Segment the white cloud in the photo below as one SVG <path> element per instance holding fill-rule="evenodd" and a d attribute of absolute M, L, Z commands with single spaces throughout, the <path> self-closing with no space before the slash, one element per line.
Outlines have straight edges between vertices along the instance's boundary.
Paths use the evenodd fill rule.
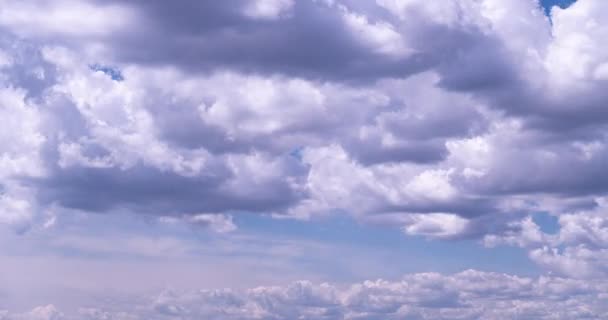
<path fill-rule="evenodd" d="M 553 34 L 554 39 L 551 44 L 547 56 L 547 67 L 556 81 L 560 81 L 566 86 L 582 87 L 589 84 L 585 82 L 577 82 L 583 80 L 602 79 L 602 65 L 608 58 L 608 48 L 602 40 L 608 33 L 608 29 L 602 21 L 608 16 L 608 7 L 604 1 L 583 0 L 576 2 L 567 9 L 552 8 Z"/>
<path fill-rule="evenodd" d="M 212 230 L 219 233 L 224 233 L 233 231 L 237 229 L 237 226 L 232 222 L 232 217 L 228 215 L 212 214 L 198 214 L 191 217 L 187 218 L 187 221 L 194 224 L 203 226 Z"/>
<path fill-rule="evenodd" d="M 126 27 L 133 20 L 133 13 L 128 11 L 125 7 L 114 5 L 97 6 L 90 3 L 69 0 L 71 1 L 59 1 L 50 3 L 44 1 L 20 2 L 2 1 L 0 12 L 0 25 L 16 30 L 20 35 L 33 37 L 57 35 L 75 37 L 106 36 Z M 111 15 L 112 19 L 108 19 Z"/>
<path fill-rule="evenodd" d="M 410 274 L 397 281 L 375 280 L 352 284 L 348 286 L 337 286 L 325 283 L 316 285 L 308 281 L 299 281 L 286 286 L 259 287 L 243 290 L 226 289 L 216 290 L 176 291 L 168 290 L 125 308 L 101 305 L 80 310 L 79 315 L 61 315 L 53 306 L 39 307 L 24 315 L 7 315 L 4 319 L 73 319 L 85 316 L 89 319 L 172 319 L 176 317 L 183 319 L 281 319 L 410 319 L 501 319 L 510 318 L 565 319 L 581 318 L 600 319 L 608 315 L 608 308 L 602 301 L 608 293 L 604 282 L 589 283 L 557 277 L 529 278 L 470 270 L 446 276 L 435 273 Z M 26 318 L 43 315 L 48 318 Z"/>
<path fill-rule="evenodd" d="M 372 23 L 363 15 L 359 15 L 348 11 L 347 9 L 343 9 L 343 17 L 346 24 L 348 26 L 352 29 L 353 34 L 376 51 L 390 56 L 399 57 L 407 56 L 414 53 L 408 46 L 401 34 L 396 31 L 394 26 L 389 23 L 384 22 Z"/>
<path fill-rule="evenodd" d="M 492 246 L 503 244 L 518 246 L 528 249 L 530 259 L 548 271 L 574 278 L 593 278 L 602 277 L 608 274 L 608 270 L 605 266 L 608 261 L 608 220 L 605 216 L 606 208 L 606 199 L 599 197 L 596 201 L 598 206 L 592 210 L 564 213 L 558 217 L 559 228 L 555 234 L 544 233 L 539 226 L 533 221 L 531 217 L 527 217 L 518 222 L 512 222 L 499 234 L 490 234 L 485 236 L 483 240 L 485 245 Z"/>
<path fill-rule="evenodd" d="M 406 218 L 405 226 L 403 229 L 406 234 L 413 235 L 421 235 L 433 238 L 447 238 L 457 236 L 463 233 L 467 229 L 468 220 L 452 214 L 438 213 L 425 214 L 411 215 Z"/>
<path fill-rule="evenodd" d="M 62 320 L 66 319 L 62 313 L 58 311 L 54 305 L 45 305 L 36 307 L 30 311 L 25 313 L 12 315 L 10 314 L 5 314 L 3 317 L 0 312 L 0 319 L 13 320 Z"/>
<path fill-rule="evenodd" d="M 481 208 L 473 208 L 500 192 L 517 192 L 521 189 L 547 188 L 547 179 L 571 160 L 550 156 L 561 150 L 543 142 L 524 130 L 523 120 L 506 118 L 491 105 L 494 101 L 465 92 L 446 91 L 446 77 L 484 77 L 447 58 L 433 69 L 411 78 L 383 79 L 375 83 L 358 86 L 332 79 L 321 81 L 278 73 L 248 73 L 228 68 L 206 74 L 188 71 L 175 65 L 165 66 L 115 61 L 125 79 L 117 81 L 100 71 L 93 71 L 82 59 L 92 57 L 81 47 L 59 41 L 60 45 L 46 45 L 40 48 L 45 61 L 54 66 L 57 73 L 40 103 L 61 109 L 44 116 L 56 122 L 44 133 L 52 139 L 44 148 L 57 150 L 58 159 L 48 159 L 38 168 L 59 165 L 56 176 L 82 170 L 92 173 L 136 170 L 141 166 L 167 174 L 196 179 L 217 179 L 215 188 L 227 197 L 237 198 L 249 204 L 259 200 L 274 204 L 265 210 L 279 217 L 287 213 L 299 218 L 338 209 L 360 216 L 372 213 L 403 212 L 416 216 L 422 212 L 443 212 L 464 222 L 472 211 L 488 214 L 500 210 L 502 203 L 513 203 L 509 197 L 495 197 L 496 204 Z M 535 30 L 536 26 L 550 26 L 537 7 L 530 2 L 503 3 L 489 0 L 479 3 L 464 0 L 443 4 L 430 4 L 418 1 L 380 3 L 401 19 L 389 23 L 357 9 L 340 4 L 316 9 L 337 12 L 341 18 L 335 23 L 344 23 L 381 52 L 401 52 L 400 38 L 422 54 L 430 49 L 417 39 L 420 34 L 437 32 L 436 50 L 454 50 L 467 60 L 483 48 L 514 55 L 542 48 L 546 30 Z M 251 2 L 264 15 L 275 16 L 284 10 L 297 10 L 290 2 Z M 515 65 L 515 60 L 488 61 L 519 73 L 518 78 L 537 81 L 528 68 Z M 513 161 L 529 157 L 542 175 L 537 181 L 528 182 L 531 169 L 512 167 Z M 123 7 L 109 5 L 102 8 L 143 17 L 147 12 L 137 6 Z M 584 163 L 573 162 L 577 168 L 601 162 L 602 149 L 597 147 Z M 181 210 L 190 212 L 230 210 L 229 200 L 219 199 L 227 205 Z M 69 125 L 79 128 L 68 134 L 60 116 L 68 111 L 76 114 Z M 136 199 L 108 199 L 107 207 L 128 205 Z M 506 19 L 504 14 L 510 8 L 525 15 L 517 21 Z M 526 37 L 511 41 L 511 35 L 534 28 Z M 5 8 L 6 12 L 23 12 L 27 4 Z M 97 4 L 86 2 L 72 10 L 88 10 Z M 411 25 L 407 17 L 421 18 L 425 25 Z M 63 39 L 65 32 L 54 31 L 48 38 Z M 302 161 L 289 155 L 293 150 L 302 150 Z M 467 232 L 467 227 L 459 226 L 446 233 Z M 51 11 L 69 15 L 56 3 Z M 13 28 L 16 22 L 5 17 L 7 28 Z M 80 22 L 71 20 L 65 24 L 76 28 Z M 107 60 L 121 59 L 118 51 Z M 230 209 L 248 210 L 245 204 Z M 540 61 L 531 60 L 530 65 L 540 66 Z M 112 26 L 101 26 L 99 30 L 111 30 Z M 33 149 L 41 148 L 43 138 Z M 111 23 L 126 23 L 122 18 Z M 389 42 L 399 47 L 385 47 Z M 487 74 L 492 77 L 501 72 Z"/>
<path fill-rule="evenodd" d="M 254 18 L 267 19 L 276 19 L 281 17 L 288 16 L 290 11 L 294 4 L 293 0 L 255 0 L 249 2 L 245 9 L 245 14 L 249 16 Z"/>

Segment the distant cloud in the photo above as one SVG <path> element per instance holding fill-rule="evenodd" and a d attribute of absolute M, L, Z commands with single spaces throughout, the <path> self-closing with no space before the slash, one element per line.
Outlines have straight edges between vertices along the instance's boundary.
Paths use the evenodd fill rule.
<path fill-rule="evenodd" d="M 608 316 L 608 307 L 601 301 L 607 293 L 605 282 L 590 283 L 555 277 L 528 278 L 471 270 L 467 270 L 457 274 L 445 275 L 434 273 L 411 274 L 398 281 L 367 281 L 346 286 L 336 286 L 329 284 L 314 284 L 308 281 L 299 281 L 283 287 L 258 287 L 245 290 L 221 289 L 178 292 L 169 290 L 148 298 L 145 303 L 137 303 L 125 309 L 110 305 L 100 308 L 83 308 L 76 314 L 62 314 L 52 305 L 39 307 L 25 314 L 5 314 L 3 319 L 12 320 L 121 319 L 284 319 L 323 319 L 332 320 L 355 319 L 506 319 L 600 319 Z"/>

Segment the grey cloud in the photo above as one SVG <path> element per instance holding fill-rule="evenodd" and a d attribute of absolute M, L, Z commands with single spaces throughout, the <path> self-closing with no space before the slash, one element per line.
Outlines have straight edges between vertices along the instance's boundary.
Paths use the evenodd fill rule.
<path fill-rule="evenodd" d="M 283 209 L 298 200 L 300 196 L 283 181 L 273 181 L 253 186 L 243 194 L 238 194 L 223 184 L 229 177 L 220 175 L 221 170 L 215 170 L 214 176 L 186 177 L 167 173 L 154 169 L 137 166 L 127 170 L 73 168 L 69 170 L 58 170 L 51 178 L 40 181 L 29 180 L 41 189 L 38 195 L 42 202 L 48 204 L 56 202 L 66 207 L 92 211 L 104 211 L 114 208 L 124 208 L 143 213 L 161 214 L 227 211 L 247 211 L 270 212 Z M 231 175 L 226 170 L 224 174 Z"/>
<path fill-rule="evenodd" d="M 552 193 L 557 195 L 574 197 L 584 195 L 601 194 L 608 191 L 605 177 L 606 173 L 603 166 L 607 159 L 604 147 L 589 158 L 585 158 L 584 151 L 572 146 L 556 145 L 540 145 L 534 150 L 509 150 L 497 159 L 495 165 L 487 176 L 476 181 L 474 188 L 480 191 L 495 194 L 529 194 Z M 606 144 L 602 139 L 601 146 Z M 497 155 L 503 153 L 498 150 Z"/>
<path fill-rule="evenodd" d="M 1 79 L 10 83 L 14 86 L 25 89 L 28 98 L 39 100 L 46 89 L 53 85 L 56 81 L 57 71 L 55 67 L 43 58 L 40 52 L 39 47 L 27 41 L 21 40 L 13 36 L 11 32 L 0 27 L 0 48 L 8 49 L 11 55 L 11 61 L 9 66 L 2 71 Z"/>
<path fill-rule="evenodd" d="M 448 152 L 444 145 L 443 141 L 418 142 L 410 142 L 402 143 L 397 145 L 384 147 L 379 141 L 358 141 L 350 141 L 345 145 L 351 154 L 361 163 L 365 165 L 370 165 L 374 164 L 395 162 L 432 163 L 436 163 L 445 159 Z"/>
<path fill-rule="evenodd" d="M 402 22 L 385 9 L 376 5 L 359 5 L 339 2 L 329 5 L 321 1 L 296 1 L 287 13 L 274 19 L 255 19 L 243 13 L 251 1 L 240 1 L 230 4 L 187 1 L 174 6 L 161 1 L 137 1 L 126 4 L 122 2 L 113 3 L 137 12 L 127 26 L 109 35 L 101 36 L 93 35 L 89 41 L 104 43 L 109 56 L 103 57 L 124 64 L 139 64 L 149 66 L 177 66 L 188 72 L 207 73 L 226 69 L 240 72 L 266 75 L 272 74 L 356 83 L 372 81 L 383 78 L 402 78 L 436 67 L 444 74 L 443 86 L 469 90 L 492 83 L 500 85 L 508 74 L 509 66 L 495 48 L 501 44 L 485 34 L 476 25 L 463 20 L 460 27 L 442 25 L 417 16 L 415 12 Z M 411 53 L 392 56 L 377 51 L 373 44 L 366 44 L 344 20 L 344 10 L 369 18 L 371 24 L 387 21 L 408 36 Z M 82 39 L 66 34 L 50 34 L 55 38 L 42 40 L 62 41 L 67 45 L 77 46 Z M 113 2 L 91 2 L 100 7 L 107 6 Z M 483 63 L 485 68 L 475 68 L 477 63 Z"/>
<path fill-rule="evenodd" d="M 399 77 L 421 71 L 433 64 L 433 58 L 426 55 L 391 59 L 362 44 L 344 24 L 339 11 L 320 2 L 310 1 L 295 1 L 293 7 L 285 17 L 269 20 L 254 19 L 243 14 L 245 6 L 252 2 L 242 1 L 228 5 L 223 3 L 202 3 L 195 1 L 187 1 L 177 5 L 169 5 L 162 1 L 139 1 L 128 4 L 141 14 L 139 25 L 114 35 L 111 40 L 115 58 L 121 62 L 151 65 L 176 65 L 190 71 L 206 72 L 225 69 L 230 69 L 248 73 L 272 74 L 276 73 L 318 79 L 351 79 L 356 81 L 385 76 Z"/>

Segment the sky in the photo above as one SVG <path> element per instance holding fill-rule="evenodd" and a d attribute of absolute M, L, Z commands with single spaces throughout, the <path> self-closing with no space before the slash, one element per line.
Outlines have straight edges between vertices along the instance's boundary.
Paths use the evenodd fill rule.
<path fill-rule="evenodd" d="M 232 1 L 0 0 L 0 320 L 208 320 L 575 319 L 608 319 L 608 117 L 608 2 L 604 0 L 365 0 L 236 0 Z"/>

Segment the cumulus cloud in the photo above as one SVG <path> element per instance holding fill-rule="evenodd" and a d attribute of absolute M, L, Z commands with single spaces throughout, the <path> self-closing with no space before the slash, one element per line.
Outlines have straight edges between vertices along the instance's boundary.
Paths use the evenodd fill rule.
<path fill-rule="evenodd" d="M 212 290 L 184 291 L 167 290 L 122 309 L 112 305 L 81 308 L 77 314 L 63 314 L 51 305 L 39 307 L 25 314 L 4 314 L 2 319 L 19 320 L 84 319 L 248 319 L 476 319 L 602 319 L 608 315 L 608 308 L 603 301 L 608 293 L 604 282 L 589 283 L 578 280 L 545 276 L 536 278 L 520 277 L 504 274 L 467 270 L 456 274 L 446 275 L 435 273 L 410 274 L 397 281 L 376 280 L 341 286 L 326 283 L 314 284 L 308 281 L 299 281 L 286 286 L 259 287 L 243 290 L 228 289 Z"/>
<path fill-rule="evenodd" d="M 470 272 L 449 276 L 431 274 L 410 276 L 403 282 L 368 282 L 347 288 L 298 282 L 290 287 L 262 288 L 241 292 L 165 293 L 152 307 L 142 306 L 147 318 L 171 317 L 360 319 L 447 318 L 603 318 L 607 311 L 595 298 L 607 295 L 589 283 L 564 278 L 602 278 L 608 274 L 608 223 L 605 216 L 608 187 L 608 123 L 606 82 L 608 78 L 607 1 L 579 0 L 566 9 L 552 8 L 550 21 L 536 0 L 374 1 L 318 0 L 214 1 L 77 1 L 0 1 L 0 190 L 0 223 L 22 233 L 37 225 L 39 231 L 56 225 L 55 213 L 75 211 L 91 214 L 127 212 L 163 222 L 185 224 L 224 234 L 238 229 L 232 218 L 245 213 L 281 218 L 315 219 L 339 212 L 350 215 L 359 222 L 399 228 L 405 235 L 452 241 L 468 238 L 480 239 L 487 246 L 511 245 L 526 249 L 531 260 L 553 275 L 534 279 Z M 8 319 L 57 319 L 64 316 L 51 305 L 18 315 L 4 313 Z M 539 211 L 556 218 L 560 230 L 551 234 L 532 218 Z M 93 309 L 83 311 L 83 317 L 98 318 L 140 316 Z M 474 289 L 475 280 L 496 287 Z"/>
<path fill-rule="evenodd" d="M 605 198 L 595 198 L 597 206 L 590 210 L 583 209 L 562 214 L 557 217 L 558 230 L 554 233 L 546 232 L 529 216 L 520 221 L 510 222 L 507 227 L 496 234 L 488 234 L 484 236 L 484 242 L 486 246 L 509 245 L 517 246 L 527 249 L 532 260 L 548 271 L 573 278 L 591 278 L 604 277 L 608 272 L 606 265 L 608 257 L 608 242 L 606 236 L 608 232 L 608 221 L 606 217 L 607 203 Z"/>
<path fill-rule="evenodd" d="M 51 14 L 26 15 L 38 2 L 2 3 L 0 23 L 6 34 L 2 39 L 2 110 L 11 121 L 2 133 L 3 145 L 3 172 L 6 207 L 25 201 L 29 206 L 4 215 L 2 221 L 28 221 L 27 213 L 53 205 L 73 209 L 100 211 L 124 209 L 155 215 L 250 212 L 308 217 L 337 210 L 349 212 L 359 218 L 400 221 L 407 233 L 441 237 L 481 235 L 501 223 L 503 228 L 529 210 L 542 210 L 545 203 L 552 202 L 557 215 L 570 209 L 556 205 L 564 197 L 587 201 L 606 192 L 604 164 L 607 156 L 604 112 L 602 24 L 589 22 L 583 30 L 580 20 L 601 21 L 605 5 L 595 0 L 581 0 L 567 9 L 553 9 L 551 24 L 535 1 L 461 0 L 443 4 L 414 1 L 381 1 L 360 6 L 347 1 L 240 1 L 232 6 L 186 2 L 177 6 L 158 1 L 124 3 L 87 1 L 74 5 L 67 0 L 45 5 Z M 585 57 L 578 67 L 565 67 L 574 57 Z M 427 222 L 442 217 L 429 234 Z M 114 19 L 97 19 L 107 13 Z"/>

